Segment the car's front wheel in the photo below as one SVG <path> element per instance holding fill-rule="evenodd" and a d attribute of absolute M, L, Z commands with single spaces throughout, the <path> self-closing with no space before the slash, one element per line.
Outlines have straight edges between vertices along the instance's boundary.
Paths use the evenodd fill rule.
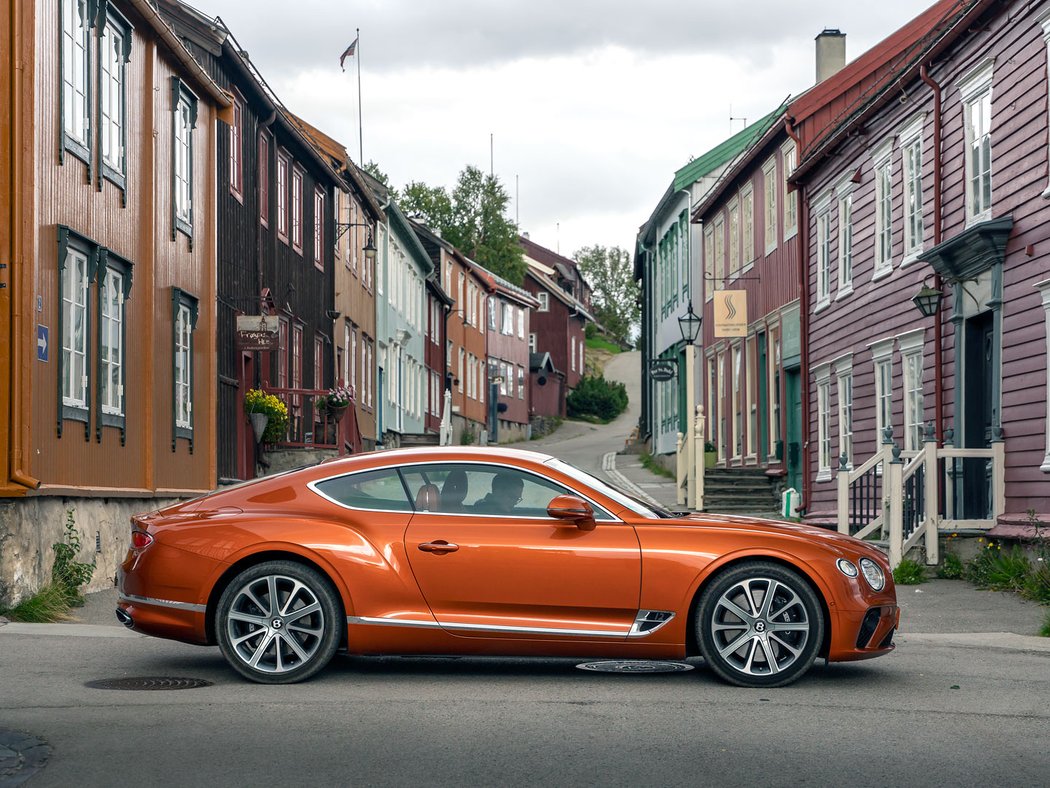
<path fill-rule="evenodd" d="M 719 677 L 730 683 L 747 687 L 779 687 L 795 681 L 809 669 L 815 659 L 823 640 L 824 622 L 819 600 L 807 581 L 795 572 L 777 564 L 757 561 L 737 566 L 716 577 L 703 593 L 697 609 L 696 630 L 701 652 L 706 662 Z"/>
<path fill-rule="evenodd" d="M 341 605 L 329 581 L 312 568 L 290 561 L 271 561 L 250 567 L 236 576 L 223 592 L 216 610 L 215 629 L 219 646 L 225 658 L 233 668 L 248 679 L 261 683 L 278 684 L 299 682 L 314 675 L 329 663 L 337 650 L 343 629 L 340 618 Z"/>

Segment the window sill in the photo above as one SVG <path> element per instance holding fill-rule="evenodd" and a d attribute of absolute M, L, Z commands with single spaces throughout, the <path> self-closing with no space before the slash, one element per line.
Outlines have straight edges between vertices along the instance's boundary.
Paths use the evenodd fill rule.
<path fill-rule="evenodd" d="M 88 146 L 86 146 L 73 138 L 63 131 L 62 145 L 63 151 L 71 153 L 72 155 L 90 168 L 91 166 L 91 154 Z"/>
<path fill-rule="evenodd" d="M 798 232 L 797 226 L 789 230 L 785 228 L 784 239 L 785 242 L 797 236 Z"/>
<path fill-rule="evenodd" d="M 841 285 L 838 291 L 834 300 L 837 302 L 845 299 L 852 295 L 854 291 L 851 285 L 843 287 Z"/>
<path fill-rule="evenodd" d="M 821 299 L 816 305 L 813 311 L 815 315 L 826 310 L 830 307 L 831 304 L 830 299 Z"/>
<path fill-rule="evenodd" d="M 923 253 L 923 248 L 921 246 L 912 250 L 905 255 L 901 262 L 900 267 L 904 268 L 918 261 L 919 255 Z"/>
<path fill-rule="evenodd" d="M 892 261 L 888 261 L 890 262 L 884 263 L 882 267 L 877 267 L 872 276 L 871 282 L 877 282 L 893 274 L 893 268 Z"/>
<path fill-rule="evenodd" d="M 832 480 L 832 476 L 830 468 L 824 468 L 819 471 L 815 478 L 815 482 L 828 482 Z"/>
<path fill-rule="evenodd" d="M 973 226 L 990 220 L 992 219 L 992 211 L 989 209 L 979 214 L 971 216 L 968 215 L 965 222 L 965 228 L 968 229 Z"/>

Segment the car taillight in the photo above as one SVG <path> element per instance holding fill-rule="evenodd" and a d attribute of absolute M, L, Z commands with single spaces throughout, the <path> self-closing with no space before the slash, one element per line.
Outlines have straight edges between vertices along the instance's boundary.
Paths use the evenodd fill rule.
<path fill-rule="evenodd" d="M 153 541 L 153 537 L 147 532 L 137 529 L 133 529 L 131 535 L 131 544 L 133 549 L 140 550 L 144 549 L 150 545 Z"/>

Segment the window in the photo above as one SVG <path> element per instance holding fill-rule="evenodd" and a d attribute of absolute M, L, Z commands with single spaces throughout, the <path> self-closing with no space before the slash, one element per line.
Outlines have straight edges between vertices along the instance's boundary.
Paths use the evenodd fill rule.
<path fill-rule="evenodd" d="M 355 326 L 349 329 L 349 347 L 350 367 L 349 382 L 351 387 L 356 393 L 357 378 L 358 340 L 358 328 Z M 363 369 L 365 360 L 362 346 L 361 363 Z"/>
<path fill-rule="evenodd" d="M 505 335 L 513 335 L 513 307 L 508 303 L 504 301 L 501 301 L 502 318 L 501 333 Z"/>
<path fill-rule="evenodd" d="M 549 312 L 549 293 L 545 292 L 539 292 L 537 295 L 537 299 L 539 303 L 538 312 Z"/>
<path fill-rule="evenodd" d="M 923 360 L 924 332 L 920 329 L 897 337 L 902 360 L 904 397 L 904 450 L 911 452 L 921 450 L 923 441 L 924 395 L 923 382 Z"/>
<path fill-rule="evenodd" d="M 491 330 L 497 330 L 497 320 L 498 300 L 494 298 L 490 298 L 488 301 L 488 328 Z"/>
<path fill-rule="evenodd" d="M 705 440 L 715 442 L 717 430 L 718 404 L 716 381 L 716 370 L 713 356 L 709 355 L 706 359 L 707 375 L 707 390 L 706 405 L 707 403 L 705 430 Z"/>
<path fill-rule="evenodd" d="M 892 139 L 882 145 L 875 153 L 873 166 L 875 186 L 875 250 L 874 279 L 891 273 L 892 264 Z"/>
<path fill-rule="evenodd" d="M 884 431 L 886 427 L 892 427 L 892 406 L 893 384 L 892 352 L 894 340 L 888 339 L 870 345 L 874 367 L 876 423 L 875 445 L 877 450 L 881 449 L 884 438 Z"/>
<path fill-rule="evenodd" d="M 733 459 L 739 459 L 743 452 L 743 432 L 744 420 L 742 399 L 743 395 L 742 381 L 743 371 L 743 348 L 738 344 L 732 348 L 732 355 L 731 402 L 734 414 L 733 435 Z"/>
<path fill-rule="evenodd" d="M 464 392 L 464 379 L 466 375 L 465 364 L 465 349 L 461 347 L 458 350 L 458 362 L 456 370 L 456 376 L 458 379 L 458 389 L 461 394 Z"/>
<path fill-rule="evenodd" d="M 293 166 L 291 175 L 290 218 L 290 238 L 292 249 L 301 254 L 303 239 L 303 171 L 296 166 Z"/>
<path fill-rule="evenodd" d="M 60 331 L 62 342 L 60 381 L 61 388 L 62 418 L 70 418 L 87 422 L 89 402 L 89 373 L 87 357 L 90 328 L 88 306 L 90 272 L 95 263 L 97 253 L 85 244 L 81 238 L 72 238 L 66 229 L 61 227 L 59 236 L 60 252 Z"/>
<path fill-rule="evenodd" d="M 1045 314 L 1044 318 L 1046 326 L 1046 342 L 1047 354 L 1046 359 L 1047 365 L 1045 398 L 1046 404 L 1046 418 L 1045 435 L 1046 449 L 1045 456 L 1040 466 L 1040 471 L 1050 472 L 1050 279 L 1039 282 L 1033 286 L 1040 290 L 1042 307 Z"/>
<path fill-rule="evenodd" d="M 777 232 L 777 192 L 779 187 L 775 157 L 771 157 L 763 166 L 764 184 L 764 216 L 765 238 L 765 253 L 769 254 L 776 249 L 778 243 Z"/>
<path fill-rule="evenodd" d="M 574 335 L 571 339 L 570 365 L 572 371 L 576 371 L 576 338 Z"/>
<path fill-rule="evenodd" d="M 746 379 L 747 437 L 746 441 L 747 449 L 747 457 L 752 458 L 757 457 L 758 420 L 757 401 L 757 364 L 756 337 L 753 335 L 747 338 L 746 352 L 747 356 Z"/>
<path fill-rule="evenodd" d="M 175 451 L 178 439 L 189 439 L 191 453 L 193 448 L 193 386 L 195 377 L 193 370 L 193 332 L 196 326 L 198 311 L 198 302 L 196 298 L 178 288 L 173 288 L 172 298 L 174 319 L 173 336 L 173 428 L 172 451 Z"/>
<path fill-rule="evenodd" d="M 290 161 L 286 153 L 279 151 L 277 158 L 277 180 L 276 184 L 277 190 L 277 231 L 279 239 L 287 243 L 289 239 L 288 192 Z"/>
<path fill-rule="evenodd" d="M 172 77 L 173 115 L 173 208 L 174 212 L 173 241 L 176 230 L 181 231 L 192 238 L 193 222 L 192 202 L 193 198 L 193 130 L 196 124 L 197 114 L 197 98 L 179 78 Z"/>
<path fill-rule="evenodd" d="M 518 399 L 524 399 L 525 387 L 525 375 L 523 366 L 518 366 L 517 371 Z"/>
<path fill-rule="evenodd" d="M 302 374 L 303 370 L 302 362 L 303 344 L 303 324 L 296 323 L 292 327 L 291 353 L 290 364 L 290 388 L 294 389 L 298 389 L 302 388 L 303 382 Z M 297 394 L 293 399 L 293 404 L 298 405 L 301 400 Z"/>
<path fill-rule="evenodd" d="M 728 209 L 729 243 L 729 273 L 731 276 L 737 273 L 740 268 L 740 248 L 739 207 L 738 201 L 735 199 L 730 202 Z"/>
<path fill-rule="evenodd" d="M 311 486 L 320 495 L 338 504 L 350 508 L 378 511 L 413 511 L 397 469 L 381 469 L 332 478 L 316 482 Z"/>
<path fill-rule="evenodd" d="M 852 209 L 853 197 L 851 187 L 840 184 L 836 191 L 838 196 L 838 215 L 839 237 L 838 260 L 838 292 L 836 298 L 844 297 L 852 292 L 853 268 L 853 218 Z"/>
<path fill-rule="evenodd" d="M 852 356 L 848 355 L 835 361 L 835 368 L 837 383 L 838 417 L 839 443 L 839 455 L 845 455 L 848 468 L 853 469 L 853 421 L 852 400 L 853 396 L 852 365 Z M 836 469 L 840 464 L 836 463 Z"/>
<path fill-rule="evenodd" d="M 529 333 L 528 338 L 528 344 L 530 353 L 537 353 L 537 337 L 536 333 Z"/>
<path fill-rule="evenodd" d="M 714 247 L 713 228 L 710 226 L 705 226 L 704 233 L 703 251 L 704 259 L 704 274 L 706 293 L 706 300 L 713 300 L 713 292 L 716 287 L 715 282 L 715 266 Z"/>
<path fill-rule="evenodd" d="M 368 407 L 372 407 L 374 402 L 373 386 L 374 344 L 372 339 L 367 339 L 362 342 L 362 378 L 365 391 L 365 401 Z"/>
<path fill-rule="evenodd" d="M 125 425 L 126 324 L 125 301 L 130 292 L 132 278 L 130 265 L 108 251 L 103 251 L 99 274 L 99 350 L 98 359 L 99 401 L 99 425 L 119 427 L 123 432 Z"/>
<path fill-rule="evenodd" d="M 900 142 L 902 151 L 904 191 L 904 262 L 909 262 L 922 251 L 924 230 L 923 223 L 922 158 L 922 137 L 924 116 L 920 115 L 912 120 L 900 134 Z"/>
<path fill-rule="evenodd" d="M 777 447 L 781 437 L 781 345 L 779 335 L 771 330 L 770 337 L 770 344 L 773 350 L 772 355 L 772 362 L 768 366 L 768 385 L 770 402 L 769 417 L 769 433 L 770 437 L 769 450 L 770 459 L 783 459 L 783 451 Z"/>
<path fill-rule="evenodd" d="M 816 214 L 816 235 L 815 240 L 816 246 L 817 268 L 816 272 L 817 300 L 815 308 L 819 310 L 829 305 L 830 301 L 831 232 L 830 209 L 830 198 L 826 197 L 820 201 L 814 209 Z"/>
<path fill-rule="evenodd" d="M 324 243 L 325 194 L 321 187 L 316 187 L 314 194 L 314 209 L 313 258 L 315 267 L 323 271 L 324 267 L 323 255 Z"/>
<path fill-rule="evenodd" d="M 315 334 L 314 339 L 314 354 L 313 358 L 314 374 L 313 388 L 316 390 L 321 390 L 325 388 L 324 383 L 324 343 L 322 337 Z"/>
<path fill-rule="evenodd" d="M 519 339 L 524 339 L 525 335 L 525 310 L 520 307 L 517 310 L 517 335 Z"/>
<path fill-rule="evenodd" d="M 814 378 L 816 383 L 818 412 L 818 473 L 815 481 L 827 481 L 831 479 L 830 394 L 830 376 L 831 368 L 830 364 L 823 364 L 814 371 Z"/>
<path fill-rule="evenodd" d="M 258 138 L 258 177 L 259 215 L 260 223 L 265 227 L 269 227 L 269 175 L 270 171 L 269 164 L 269 139 L 265 133 L 261 132 Z"/>
<path fill-rule="evenodd" d="M 89 28 L 91 23 L 87 0 L 62 0 L 60 9 L 62 29 L 61 62 L 62 75 L 61 92 L 63 148 L 69 150 L 85 161 L 90 161 L 90 104 L 89 69 L 90 59 L 89 40 Z"/>
<path fill-rule="evenodd" d="M 742 261 L 745 266 L 751 263 L 755 258 L 754 223 L 754 198 L 752 185 L 748 183 L 741 192 L 741 206 L 743 239 L 742 244 Z"/>
<path fill-rule="evenodd" d="M 784 179 L 784 236 L 785 240 L 795 235 L 798 229 L 797 194 L 796 190 L 789 190 L 788 180 L 791 176 L 796 166 L 797 155 L 794 141 L 790 141 L 781 148 L 783 161 Z"/>
<path fill-rule="evenodd" d="M 584 340 L 585 339 L 581 338 L 578 345 L 579 349 L 579 369 L 581 374 L 585 374 L 584 358 L 585 344 Z"/>
<path fill-rule="evenodd" d="M 992 191 L 991 174 L 991 140 L 993 60 L 985 60 L 962 81 L 960 88 L 964 109 L 965 142 L 966 214 L 968 223 L 982 221 L 990 217 Z"/>
<path fill-rule="evenodd" d="M 239 95 L 234 92 L 233 101 L 233 121 L 229 128 L 229 174 L 231 194 L 239 201 L 243 202 L 243 158 L 242 135 L 243 111 L 242 101 Z"/>
<path fill-rule="evenodd" d="M 728 438 L 727 431 L 726 414 L 728 407 L 725 403 L 725 389 L 727 384 L 726 373 L 726 355 L 723 351 L 717 354 L 717 372 L 716 387 L 712 397 L 712 410 L 716 419 L 716 441 L 718 453 L 718 461 L 724 462 L 728 452 L 727 444 Z"/>
<path fill-rule="evenodd" d="M 130 24 L 110 5 L 106 4 L 100 33 L 98 75 L 100 136 L 101 140 L 101 173 L 124 189 L 126 182 L 126 137 L 127 133 L 126 100 L 126 66 L 129 60 L 132 40 Z"/>

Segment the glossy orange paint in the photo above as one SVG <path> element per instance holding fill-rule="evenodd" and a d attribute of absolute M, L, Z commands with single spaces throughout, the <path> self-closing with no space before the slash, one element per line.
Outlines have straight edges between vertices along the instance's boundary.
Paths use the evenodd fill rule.
<path fill-rule="evenodd" d="M 819 599 L 826 634 L 821 653 L 834 662 L 864 659 L 888 653 L 899 615 L 892 578 L 885 557 L 864 542 L 816 528 L 749 518 L 707 515 L 662 518 L 600 484 L 591 485 L 546 455 L 510 449 L 450 447 L 377 452 L 347 457 L 220 491 L 203 498 L 133 518 L 133 527 L 149 532 L 154 541 L 142 550 L 130 548 L 120 571 L 120 610 L 130 618 L 132 628 L 145 634 L 203 644 L 216 643 L 217 606 L 224 588 L 249 565 L 282 558 L 318 569 L 337 593 L 345 620 L 344 646 L 354 654 L 429 654 L 681 658 L 698 652 L 695 605 L 706 587 L 726 571 L 754 561 L 782 565 L 803 578 Z M 426 490 L 414 497 L 405 478 L 414 467 L 437 474 L 448 463 L 495 472 L 494 467 L 515 469 L 586 501 L 596 511 L 596 527 L 550 516 L 545 510 L 525 516 L 481 514 L 474 511 L 413 511 L 436 498 Z M 314 483 L 378 469 L 399 469 L 406 511 L 353 508 L 315 490 Z M 863 557 L 875 562 L 885 575 L 885 589 L 876 592 L 861 576 L 849 578 L 835 566 L 840 558 L 856 565 Z M 661 626 L 637 628 L 645 610 L 669 617 Z M 863 620 L 876 609 L 877 628 L 858 645 Z"/>

